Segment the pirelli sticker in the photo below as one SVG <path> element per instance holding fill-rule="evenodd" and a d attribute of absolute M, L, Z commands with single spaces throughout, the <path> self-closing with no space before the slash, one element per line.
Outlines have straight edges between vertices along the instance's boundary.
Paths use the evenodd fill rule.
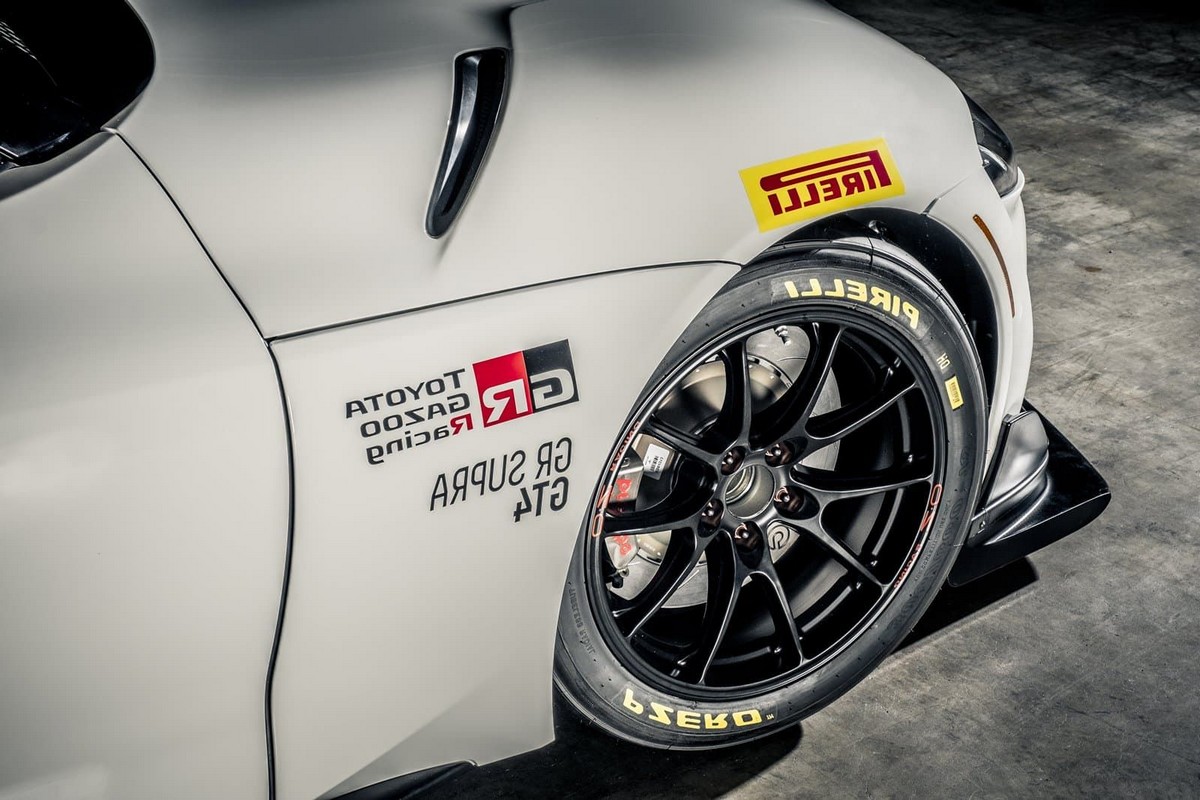
<path fill-rule="evenodd" d="M 881 199 L 902 195 L 906 189 L 884 139 L 880 138 L 832 147 L 786 158 L 742 170 L 740 175 L 761 232 Z"/>

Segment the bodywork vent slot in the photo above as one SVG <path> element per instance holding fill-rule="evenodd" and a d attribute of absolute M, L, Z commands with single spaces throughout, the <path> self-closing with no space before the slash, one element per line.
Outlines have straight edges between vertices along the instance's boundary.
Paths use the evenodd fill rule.
<path fill-rule="evenodd" d="M 429 236 L 438 238 L 447 232 L 463 207 L 485 158 L 500 122 L 507 93 L 511 56 L 506 48 L 490 48 L 463 53 L 454 60 L 454 96 L 447 135 L 425 222 L 425 229 Z"/>

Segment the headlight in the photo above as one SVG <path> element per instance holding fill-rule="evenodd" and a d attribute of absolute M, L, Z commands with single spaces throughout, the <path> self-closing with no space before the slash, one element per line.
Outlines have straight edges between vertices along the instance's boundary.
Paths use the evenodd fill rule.
<path fill-rule="evenodd" d="M 984 168 L 999 194 L 1003 196 L 1014 190 L 1019 182 L 1015 151 L 1012 142 L 1002 129 L 988 113 L 972 99 L 964 93 L 965 98 L 972 116 L 975 135 Z"/>

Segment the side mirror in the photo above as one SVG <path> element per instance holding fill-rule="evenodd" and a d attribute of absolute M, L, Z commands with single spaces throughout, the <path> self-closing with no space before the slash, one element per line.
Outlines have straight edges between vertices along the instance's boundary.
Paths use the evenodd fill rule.
<path fill-rule="evenodd" d="M 0 10 L 0 75 L 4 75 L 4 91 L 0 93 L 0 171 L 43 162 L 63 153 L 93 135 L 134 101 L 148 83 L 154 67 L 153 49 L 146 28 L 124 0 L 92 0 L 88 3 L 67 5 L 32 3 Z"/>

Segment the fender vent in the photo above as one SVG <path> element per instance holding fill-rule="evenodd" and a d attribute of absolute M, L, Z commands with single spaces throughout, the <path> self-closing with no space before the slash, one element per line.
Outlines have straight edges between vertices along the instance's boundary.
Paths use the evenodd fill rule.
<path fill-rule="evenodd" d="M 503 47 L 466 52 L 456 58 L 454 66 L 454 96 L 447 135 L 425 222 L 425 229 L 430 237 L 439 238 L 450 228 L 466 201 L 499 124 L 506 98 L 510 56 L 509 51 Z"/>

